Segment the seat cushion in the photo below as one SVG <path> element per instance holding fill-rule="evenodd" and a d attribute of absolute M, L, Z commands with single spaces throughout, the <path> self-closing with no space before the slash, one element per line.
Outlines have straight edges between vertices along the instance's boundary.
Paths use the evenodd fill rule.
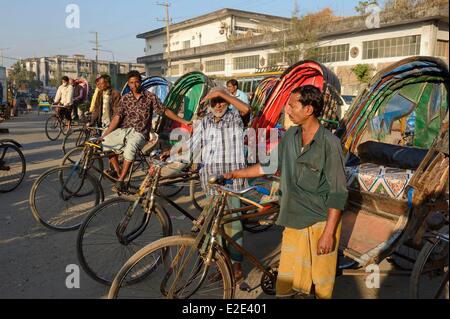
<path fill-rule="evenodd" d="M 409 147 L 378 142 L 368 141 L 361 144 L 357 147 L 358 156 L 362 163 L 371 163 L 393 168 L 407 169 L 416 170 L 424 158 L 428 151 L 429 150 L 412 147 Z"/>

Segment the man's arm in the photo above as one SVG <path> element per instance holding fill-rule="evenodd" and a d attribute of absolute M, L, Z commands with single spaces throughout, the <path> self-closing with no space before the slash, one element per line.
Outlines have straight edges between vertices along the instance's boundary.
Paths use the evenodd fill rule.
<path fill-rule="evenodd" d="M 234 105 L 239 112 L 242 117 L 243 117 L 249 114 L 251 110 L 249 105 L 243 102 L 239 99 L 229 94 L 224 90 L 214 90 L 207 94 L 204 99 L 202 99 L 201 103 L 203 103 L 207 100 L 219 97 L 226 101 L 228 103 Z"/>
<path fill-rule="evenodd" d="M 323 255 L 328 254 L 334 251 L 336 242 L 335 235 L 336 237 L 337 228 L 341 219 L 341 211 L 333 208 L 328 208 L 328 215 L 326 225 L 324 230 L 318 242 L 317 249 L 317 255 Z"/>
<path fill-rule="evenodd" d="M 348 195 L 348 191 L 346 185 L 346 180 L 344 168 L 344 159 L 339 140 L 335 139 L 334 140 L 328 141 L 326 147 L 326 159 L 324 171 L 330 191 L 329 192 L 325 203 L 328 210 L 328 216 L 325 228 L 317 245 L 317 254 L 327 254 L 334 251 L 336 242 L 336 231 L 341 219 L 342 210 L 344 210 Z"/>
<path fill-rule="evenodd" d="M 115 115 L 108 128 L 104 133 L 102 136 L 102 138 L 106 137 L 108 135 L 118 127 L 120 123 L 121 118 L 120 115 Z"/>
<path fill-rule="evenodd" d="M 229 179 L 250 178 L 260 177 L 266 175 L 260 163 L 243 169 L 233 171 L 229 173 L 227 173 L 223 175 L 225 179 Z"/>
<path fill-rule="evenodd" d="M 191 122 L 184 120 L 186 119 L 181 118 L 177 115 L 171 110 L 167 108 L 166 108 L 164 112 L 164 113 L 169 119 L 179 123 L 181 124 L 190 125 L 191 123 Z"/>

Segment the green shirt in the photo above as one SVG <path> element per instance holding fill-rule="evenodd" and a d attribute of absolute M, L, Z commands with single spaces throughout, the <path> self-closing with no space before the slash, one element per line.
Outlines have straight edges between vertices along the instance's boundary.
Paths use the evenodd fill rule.
<path fill-rule="evenodd" d="M 329 208 L 343 210 L 347 201 L 348 193 L 346 186 L 346 179 L 344 171 L 344 160 L 339 139 L 321 125 L 310 144 L 305 146 L 302 152 L 302 131 L 300 126 L 291 127 L 285 134 L 278 147 L 278 168 L 281 172 L 281 185 L 280 214 L 276 224 L 290 228 L 302 229 L 319 222 L 326 221 Z M 266 164 L 262 164 L 263 169 L 266 174 L 274 174 L 274 169 Z"/>

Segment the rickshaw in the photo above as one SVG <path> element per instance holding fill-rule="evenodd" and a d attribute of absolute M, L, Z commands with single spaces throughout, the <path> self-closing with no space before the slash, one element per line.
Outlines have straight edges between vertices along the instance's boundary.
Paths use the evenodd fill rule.
<path fill-rule="evenodd" d="M 431 285 L 434 278 L 438 277 L 436 287 L 428 288 L 439 292 L 432 297 L 441 296 L 444 289 L 448 298 L 448 184 L 449 169 L 448 126 L 448 68 L 444 62 L 436 58 L 419 56 L 405 59 L 394 64 L 376 74 L 365 89 L 358 97 L 341 123 L 337 133 L 340 137 L 347 160 L 346 169 L 349 198 L 343 217 L 340 251 L 353 261 L 353 266 L 362 267 L 379 263 L 389 257 L 408 259 L 411 265 L 416 263 L 411 285 L 413 298 L 425 298 L 418 288 L 420 276 L 430 276 L 427 284 Z M 440 250 L 431 251 L 428 244 L 431 233 L 433 238 L 447 238 L 441 242 Z M 414 255 L 404 255 L 399 252 L 401 247 L 407 247 L 416 251 Z M 422 248 L 428 249 L 426 258 L 420 257 Z"/>

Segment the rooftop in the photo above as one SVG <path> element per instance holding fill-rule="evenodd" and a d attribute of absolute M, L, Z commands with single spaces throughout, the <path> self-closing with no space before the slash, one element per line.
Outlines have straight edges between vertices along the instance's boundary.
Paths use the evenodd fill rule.
<path fill-rule="evenodd" d="M 290 18 L 270 15 L 239 10 L 235 9 L 225 8 L 207 14 L 196 17 L 174 24 L 170 26 L 171 31 L 174 31 L 192 27 L 201 24 L 231 16 L 253 19 L 258 19 L 267 22 L 271 22 L 288 23 L 292 20 Z M 162 28 L 157 29 L 137 35 L 137 38 L 146 38 L 164 33 L 166 28 L 162 26 Z"/>

